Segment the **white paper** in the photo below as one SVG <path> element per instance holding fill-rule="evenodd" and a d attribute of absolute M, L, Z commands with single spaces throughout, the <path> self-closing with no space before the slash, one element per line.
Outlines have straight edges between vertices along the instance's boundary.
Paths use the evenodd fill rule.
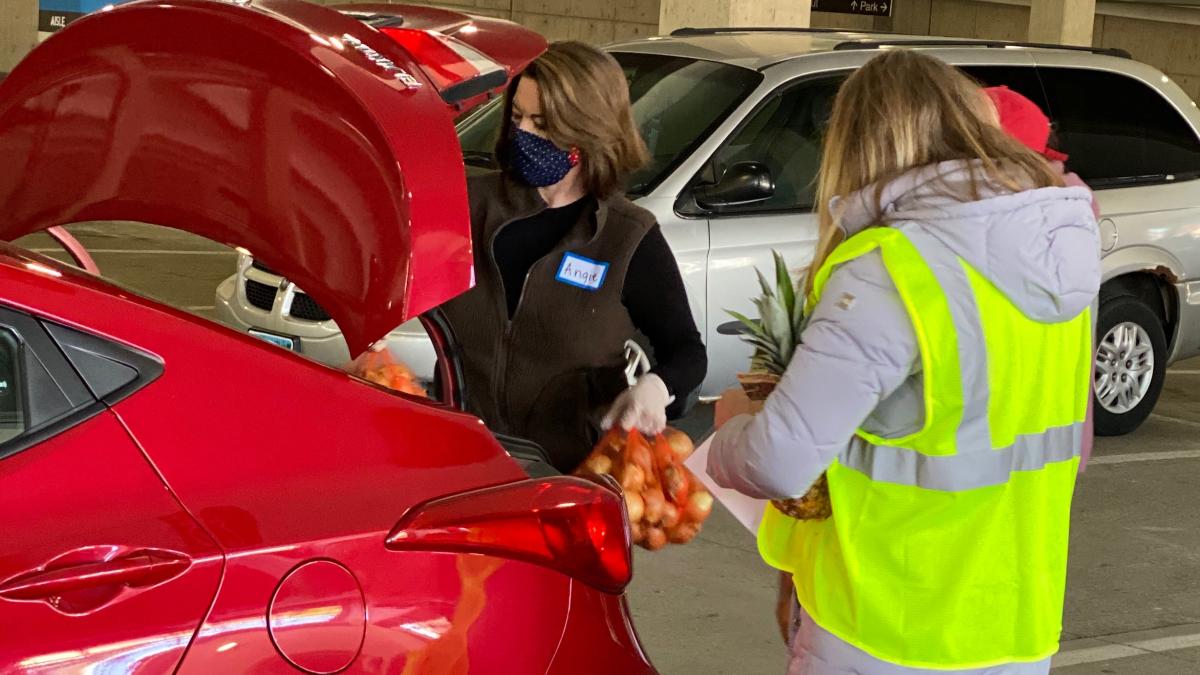
<path fill-rule="evenodd" d="M 745 496 L 737 491 L 719 487 L 707 473 L 708 457 L 712 441 L 712 436 L 695 449 L 695 452 L 683 463 L 695 475 L 722 505 L 745 527 L 756 537 L 768 501 Z"/>

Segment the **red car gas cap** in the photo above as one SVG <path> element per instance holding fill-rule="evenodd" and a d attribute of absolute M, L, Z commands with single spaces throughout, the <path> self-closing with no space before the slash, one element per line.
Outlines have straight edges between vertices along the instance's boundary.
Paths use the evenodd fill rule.
<path fill-rule="evenodd" d="M 308 672 L 321 674 L 334 673 L 346 668 L 358 657 L 364 639 L 366 623 L 365 603 L 360 586 L 351 572 L 336 562 L 323 560 L 306 562 L 291 571 L 278 586 L 270 606 L 268 620 L 271 637 L 281 655 L 293 665 Z"/>

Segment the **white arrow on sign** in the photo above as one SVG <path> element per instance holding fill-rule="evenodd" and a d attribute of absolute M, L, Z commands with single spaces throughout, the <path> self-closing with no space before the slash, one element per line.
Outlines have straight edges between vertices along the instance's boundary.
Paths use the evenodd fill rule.
<path fill-rule="evenodd" d="M 856 0 L 852 0 L 850 4 L 851 10 L 853 11 L 857 10 L 858 4 Z"/>
<path fill-rule="evenodd" d="M 886 2 L 884 2 L 880 7 L 881 11 L 885 13 L 888 11 L 888 6 Z"/>

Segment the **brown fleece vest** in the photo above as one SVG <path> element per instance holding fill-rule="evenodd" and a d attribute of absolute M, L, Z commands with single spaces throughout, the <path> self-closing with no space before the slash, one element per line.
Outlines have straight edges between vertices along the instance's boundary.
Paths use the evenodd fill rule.
<path fill-rule="evenodd" d="M 586 212 L 553 250 L 530 268 L 518 306 L 510 322 L 506 297 L 493 246 L 496 235 L 510 223 L 536 215 L 546 208 L 537 191 L 499 173 L 469 179 L 476 279 L 476 287 L 447 304 L 444 309 L 461 347 L 469 410 L 483 419 L 494 432 L 530 439 L 544 448 L 559 471 L 572 472 L 585 458 L 598 438 L 598 420 L 625 386 L 623 344 L 635 336 L 635 328 L 621 299 L 627 265 L 646 234 L 656 223 L 654 215 L 619 196 L 600 201 L 597 210 Z M 602 282 L 595 290 L 559 280 L 568 254 L 608 266 Z M 594 285 L 597 280 L 581 274 L 575 284 Z"/>

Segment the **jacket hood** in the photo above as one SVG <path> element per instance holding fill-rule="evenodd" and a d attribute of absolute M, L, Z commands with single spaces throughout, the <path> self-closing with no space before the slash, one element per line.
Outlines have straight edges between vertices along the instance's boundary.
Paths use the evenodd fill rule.
<path fill-rule="evenodd" d="M 871 186 L 833 204 L 834 213 L 842 210 L 839 223 L 849 237 L 872 225 L 918 228 L 933 236 L 991 282 L 1031 319 L 1044 322 L 1059 322 L 1075 317 L 1095 300 L 1100 278 L 1099 234 L 1090 191 L 1086 187 L 1040 188 L 1014 192 L 1006 187 L 986 182 L 980 162 L 954 161 L 919 168 L 881 186 Z M 972 179 L 980 179 L 980 199 L 971 199 Z"/>

